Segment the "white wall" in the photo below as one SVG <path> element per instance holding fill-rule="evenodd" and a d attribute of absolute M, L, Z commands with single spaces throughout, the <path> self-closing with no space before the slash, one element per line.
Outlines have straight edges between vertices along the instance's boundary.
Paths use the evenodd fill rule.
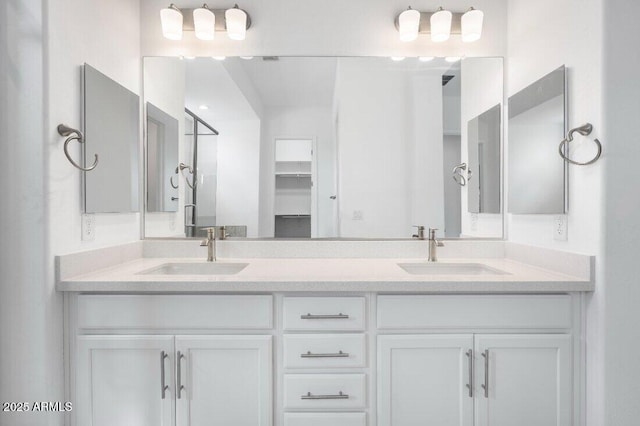
<path fill-rule="evenodd" d="M 172 60 L 165 58 L 144 58 L 144 102 L 150 102 L 174 118 L 178 120 L 178 153 L 179 161 L 191 165 L 191 160 L 185 158 L 185 87 L 185 62 L 178 59 Z M 178 186 L 178 208 L 176 212 L 163 212 L 145 213 L 145 237 L 184 236 L 184 226 L 185 182 L 182 176 L 177 175 L 172 178 Z M 179 164 L 170 165 L 171 172 Z M 142 124 L 146 125 L 146 115 L 144 115 Z M 185 170 L 185 176 L 192 178 Z M 139 204 L 143 208 L 144 202 Z"/>
<path fill-rule="evenodd" d="M 3 193 L 3 204 L 1 224 L 2 228 L 1 331 L 0 396 L 3 401 L 63 401 L 62 296 L 54 290 L 53 255 L 90 247 L 139 239 L 139 216 L 135 214 L 96 215 L 96 241 L 80 242 L 80 173 L 68 163 L 62 152 L 63 139 L 54 130 L 59 123 L 81 127 L 80 65 L 87 62 L 137 94 L 140 80 L 139 6 L 137 2 L 118 0 L 107 3 L 90 0 L 51 0 L 47 2 L 20 0 L 5 4 L 0 8 L 2 47 L 2 115 L 9 121 L 1 126 L 3 143 L 2 170 L 8 190 Z M 62 424 L 62 414 L 23 414 L 9 418 L 4 412 L 2 417 L 14 425 L 46 425 Z M 71 155 L 79 156 L 79 149 L 74 147 Z"/>
<path fill-rule="evenodd" d="M 4 4 L 0 8 L 0 141 L 2 148 L 0 159 L 0 174 L 4 183 L 0 215 L 0 401 L 38 401 L 57 400 L 63 398 L 61 299 L 54 291 L 48 243 L 47 206 L 45 202 L 48 185 L 48 148 L 44 141 L 49 132 L 46 121 L 47 108 L 44 101 L 48 87 L 43 77 L 46 73 L 46 35 L 43 31 L 46 20 L 46 13 L 42 1 L 20 0 Z M 36 424 L 61 425 L 62 415 L 2 412 L 0 416 L 2 425 L 29 426 Z"/>
<path fill-rule="evenodd" d="M 601 14 L 602 0 L 571 0 L 560 2 L 545 0 L 534 2 L 523 0 L 509 0 L 508 40 L 508 97 L 564 64 L 568 67 L 569 91 L 569 127 L 575 127 L 591 121 L 595 126 L 594 137 L 600 136 L 602 119 L 602 107 L 598 101 L 601 97 L 602 31 Z M 600 237 L 602 162 L 591 167 L 569 167 L 569 187 L 568 242 L 553 241 L 553 215 L 509 215 L 509 239 L 513 241 L 588 253 L 596 253 L 600 243 Z M 577 142 L 585 152 L 574 153 L 575 158 L 586 158 L 591 154 L 588 143 Z"/>
<path fill-rule="evenodd" d="M 318 7 L 296 0 L 245 0 L 239 5 L 250 13 L 253 27 L 248 31 L 246 40 L 242 42 L 231 41 L 221 33 L 211 42 L 198 41 L 192 33 L 185 33 L 183 42 L 175 42 L 163 39 L 158 11 L 168 5 L 165 0 L 143 0 L 142 5 L 142 52 L 144 56 L 194 55 L 199 56 L 225 55 L 230 56 L 291 55 L 317 56 L 409 55 L 418 56 L 426 53 L 436 56 L 462 55 L 473 56 L 504 56 L 506 47 L 505 33 L 506 25 L 506 0 L 474 0 L 473 6 L 485 12 L 485 24 L 482 38 L 478 43 L 464 44 L 458 35 L 445 43 L 432 43 L 427 35 L 422 36 L 414 43 L 400 43 L 394 24 L 395 17 L 408 7 L 406 0 L 326 0 Z M 446 7 L 453 11 L 464 12 L 471 6 L 467 0 L 447 0 Z M 441 1 L 423 0 L 418 4 L 411 4 L 415 9 L 435 10 L 441 5 Z M 202 6 L 202 0 L 184 0 L 178 5 L 185 8 Z"/>
<path fill-rule="evenodd" d="M 49 16 L 48 40 L 49 76 L 47 145 L 49 149 L 49 181 L 48 202 L 50 206 L 49 220 L 51 245 L 53 254 L 61 254 L 91 247 L 108 245 L 140 238 L 139 214 L 95 214 L 95 241 L 81 242 L 81 211 L 80 172 L 69 164 L 63 154 L 62 146 L 64 139 L 59 136 L 54 128 L 60 123 L 65 123 L 73 127 L 81 127 L 81 93 L 80 66 L 86 62 L 128 89 L 139 95 L 141 65 L 139 41 L 139 6 L 137 2 L 122 0 L 106 3 L 93 0 L 51 0 L 48 10 Z M 79 156 L 79 150 L 76 143 L 71 155 Z"/>
<path fill-rule="evenodd" d="M 468 122 L 498 104 L 502 103 L 504 94 L 503 63 L 502 58 L 484 59 L 467 58 L 462 61 L 461 68 L 461 162 L 469 163 L 468 152 Z M 503 236 L 503 220 L 501 214 L 473 214 L 468 212 L 468 185 L 461 190 L 461 204 L 462 208 L 461 219 L 463 236 L 499 238 Z M 504 212 L 504 206 L 500 206 Z"/>
<path fill-rule="evenodd" d="M 214 124 L 220 134 L 217 138 L 217 166 L 218 170 L 217 189 L 217 202 L 216 211 L 217 215 L 216 219 L 217 225 L 247 225 L 247 237 L 257 237 L 259 220 L 260 158 L 260 147 L 261 121 L 257 119 L 247 120 L 221 121 Z"/>
<path fill-rule="evenodd" d="M 272 107 L 264 108 L 261 150 L 260 169 L 260 236 L 267 237 L 274 237 L 275 153 L 275 142 L 276 138 L 291 139 L 315 139 L 316 143 L 317 178 L 318 216 L 318 237 L 326 237 L 335 236 L 332 201 L 328 198 L 335 193 L 335 140 L 331 109 L 327 107 Z"/>
<path fill-rule="evenodd" d="M 602 99 L 603 36 L 604 32 L 602 16 L 605 0 L 569 0 L 561 2 L 546 0 L 531 2 L 527 0 L 509 0 L 507 96 L 512 95 L 563 64 L 568 67 L 569 90 L 569 126 L 575 127 L 590 121 L 595 126 L 593 136 L 602 138 L 605 142 Z M 596 292 L 587 297 L 587 313 L 586 347 L 587 370 L 586 424 L 601 426 L 612 424 L 621 425 L 625 422 L 605 422 L 604 394 L 614 389 L 605 389 L 605 330 L 604 314 L 605 310 L 605 275 L 603 225 L 603 187 L 604 165 L 608 161 L 609 149 L 606 144 L 602 161 L 587 167 L 571 166 L 569 170 L 568 242 L 553 241 L 553 215 L 508 215 L 508 237 L 510 241 L 598 255 L 596 263 Z M 583 149 L 572 149 L 574 157 L 585 159 L 591 154 L 589 141 L 574 143 Z M 611 105 L 612 111 L 619 111 L 618 105 Z M 619 24 L 610 22 L 611 30 Z M 633 14 L 629 6 L 624 13 Z M 626 369 L 625 365 L 618 365 L 617 369 Z"/>
<path fill-rule="evenodd" d="M 604 19 L 603 95 L 602 100 L 603 124 L 597 127 L 604 146 L 604 198 L 601 202 L 604 210 L 606 236 L 603 240 L 601 254 L 604 259 L 603 277 L 605 294 L 596 296 L 599 300 L 593 304 L 604 305 L 604 325 L 601 330 L 604 335 L 600 345 L 604 355 L 604 383 L 598 395 L 604 399 L 605 407 L 604 421 L 599 424 L 629 426 L 638 424 L 640 417 L 640 406 L 636 397 L 640 392 L 640 368 L 637 355 L 640 351 L 640 329 L 638 325 L 638 315 L 640 304 L 640 287 L 638 279 L 638 246 L 640 242 L 638 182 L 640 178 L 637 162 L 640 157 L 640 142 L 635 126 L 640 116 L 640 55 L 637 48 L 632 48 L 640 38 L 640 28 L 637 24 L 637 17 L 640 13 L 640 4 L 633 0 L 607 0 L 603 11 Z M 595 362 L 603 362 L 598 357 Z"/>
<path fill-rule="evenodd" d="M 442 156 L 443 148 L 442 75 L 436 71 L 431 74 L 414 74 L 401 63 L 395 64 L 385 58 L 379 58 L 377 66 L 371 66 L 371 60 L 347 59 L 339 61 L 336 90 L 338 121 L 337 132 L 338 144 L 339 206 L 340 236 L 356 238 L 394 238 L 412 235 L 412 225 L 422 225 L 444 230 L 443 185 Z"/>

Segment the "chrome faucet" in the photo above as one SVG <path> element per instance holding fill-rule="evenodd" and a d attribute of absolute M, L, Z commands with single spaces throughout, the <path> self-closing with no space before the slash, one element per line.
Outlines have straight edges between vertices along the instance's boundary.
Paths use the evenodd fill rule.
<path fill-rule="evenodd" d="M 424 226 L 420 226 L 414 225 L 413 227 L 417 228 L 417 234 L 412 235 L 412 238 L 416 238 L 420 240 L 424 240 L 425 238 L 425 228 Z"/>
<path fill-rule="evenodd" d="M 438 262 L 437 253 L 437 247 L 441 247 L 445 245 L 436 239 L 435 233 L 436 235 L 437 228 L 429 228 L 429 247 L 428 262 Z"/>
<path fill-rule="evenodd" d="M 208 250 L 207 262 L 212 262 L 216 261 L 216 227 L 206 228 L 207 234 L 207 238 L 201 242 L 200 246 L 207 246 Z"/>

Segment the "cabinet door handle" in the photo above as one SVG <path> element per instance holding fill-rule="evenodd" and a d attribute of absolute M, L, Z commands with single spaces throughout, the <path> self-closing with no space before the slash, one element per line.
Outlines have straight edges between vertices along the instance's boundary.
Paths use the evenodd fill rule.
<path fill-rule="evenodd" d="M 481 354 L 484 358 L 484 371 L 484 384 L 481 385 L 484 390 L 484 397 L 487 398 L 489 397 L 489 350 L 487 349 Z"/>
<path fill-rule="evenodd" d="M 309 320 L 318 319 L 349 319 L 349 315 L 341 313 L 337 314 L 329 315 L 316 315 L 309 313 L 305 314 L 307 315 L 301 315 L 301 319 Z"/>
<path fill-rule="evenodd" d="M 341 399 L 349 399 L 349 394 L 344 394 L 341 390 L 338 394 L 328 395 L 314 395 L 309 392 L 305 395 L 302 395 L 301 398 L 303 400 L 320 400 Z"/>
<path fill-rule="evenodd" d="M 182 390 L 186 389 L 185 388 L 182 384 L 182 374 L 181 367 L 182 359 L 185 358 L 184 354 L 183 354 L 179 351 L 177 351 L 176 363 L 177 365 L 177 382 L 176 387 L 177 399 L 180 399 L 181 397 Z"/>
<path fill-rule="evenodd" d="M 160 357 L 161 375 L 161 395 L 162 399 L 165 399 L 166 395 L 166 391 L 170 388 L 167 384 L 166 386 L 165 373 L 165 359 L 169 357 L 168 356 L 165 351 L 161 351 Z"/>
<path fill-rule="evenodd" d="M 469 368 L 468 372 L 469 376 L 469 382 L 466 386 L 468 389 L 468 396 L 473 399 L 474 377 L 474 362 L 473 351 L 474 350 L 470 349 L 466 352 L 466 356 L 468 357 Z"/>
<path fill-rule="evenodd" d="M 349 357 L 349 353 L 345 353 L 342 351 L 337 352 L 339 353 L 312 353 L 308 350 L 307 353 L 300 354 L 301 358 L 344 358 Z"/>

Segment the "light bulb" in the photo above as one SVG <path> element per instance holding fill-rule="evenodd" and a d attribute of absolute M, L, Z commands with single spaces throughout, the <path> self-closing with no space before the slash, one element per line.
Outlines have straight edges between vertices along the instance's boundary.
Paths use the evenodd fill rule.
<path fill-rule="evenodd" d="M 226 56 L 213 56 L 212 58 L 219 61 L 224 61 L 226 58 Z"/>
<path fill-rule="evenodd" d="M 195 35 L 199 40 L 213 40 L 215 36 L 215 15 L 205 3 L 202 7 L 193 10 L 193 16 Z"/>
<path fill-rule="evenodd" d="M 161 19 L 162 31 L 165 38 L 172 40 L 182 40 L 183 22 L 183 16 L 180 10 L 172 3 L 168 8 L 161 9 L 160 13 Z"/>
<path fill-rule="evenodd" d="M 461 57 L 456 57 L 452 56 L 450 57 L 445 57 L 445 61 L 449 63 L 453 63 L 457 62 L 461 60 Z"/>
<path fill-rule="evenodd" d="M 399 62 L 405 60 L 405 57 L 399 56 L 392 56 L 391 59 L 392 61 Z"/>
<path fill-rule="evenodd" d="M 465 13 L 462 15 L 461 22 L 462 42 L 474 42 L 480 39 L 482 34 L 484 13 L 479 10 L 477 10 L 472 7 Z"/>
<path fill-rule="evenodd" d="M 450 38 L 451 29 L 452 13 L 440 7 L 430 18 L 431 30 L 431 38 L 433 42 L 444 42 Z"/>
<path fill-rule="evenodd" d="M 235 40 L 244 40 L 246 36 L 247 14 L 243 10 L 239 9 L 237 5 L 233 8 L 229 9 L 225 11 L 225 15 L 227 34 L 230 39 Z"/>
<path fill-rule="evenodd" d="M 417 59 L 421 62 L 429 62 L 435 59 L 431 56 L 422 56 Z"/>
<path fill-rule="evenodd" d="M 417 39 L 419 31 L 420 17 L 420 12 L 416 10 L 410 8 L 400 14 L 398 18 L 400 38 L 401 41 L 406 42 L 413 41 Z"/>

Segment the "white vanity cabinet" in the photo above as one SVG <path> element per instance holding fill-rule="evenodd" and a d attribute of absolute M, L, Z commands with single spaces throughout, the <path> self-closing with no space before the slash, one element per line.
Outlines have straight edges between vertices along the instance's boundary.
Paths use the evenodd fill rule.
<path fill-rule="evenodd" d="M 132 424 L 166 426 L 173 425 L 174 414 L 173 373 L 173 336 L 104 336 L 80 336 L 77 340 L 76 383 L 76 397 L 74 404 L 75 425 L 106 426 Z"/>
<path fill-rule="evenodd" d="M 571 337 L 566 335 L 404 335 L 400 336 L 380 336 L 379 341 L 379 406 L 378 426 L 410 426 L 423 424 L 427 421 L 440 425 L 472 426 L 551 425 L 571 425 L 572 402 L 571 379 Z"/>
<path fill-rule="evenodd" d="M 208 426 L 212 424 L 240 426 L 421 426 L 427 424 L 442 426 L 580 426 L 582 417 L 581 298 L 576 294 L 385 294 L 368 293 L 308 294 L 302 292 L 262 294 L 74 294 L 66 297 L 69 331 L 70 399 L 75 405 L 70 417 L 70 426 L 107 426 L 125 424 L 157 426 Z"/>
<path fill-rule="evenodd" d="M 549 425 L 568 426 L 572 424 L 572 387 L 571 336 L 562 334 L 547 334 L 545 335 L 477 335 L 475 339 L 475 348 L 476 364 L 481 367 L 476 369 L 476 386 L 475 401 L 477 426 L 507 426 L 511 425 L 528 426 Z"/>
<path fill-rule="evenodd" d="M 387 335 L 378 337 L 378 426 L 415 426 L 429 424 L 448 426 L 473 426 L 473 399 L 469 397 L 470 371 L 468 353 L 473 346 L 473 335 Z"/>
<path fill-rule="evenodd" d="M 570 295 L 528 295 L 511 296 L 501 295 L 435 296 L 378 296 L 378 328 L 392 330 L 378 335 L 378 426 L 415 426 L 428 423 L 456 426 L 510 426 L 514 425 L 537 426 L 543 425 L 570 426 L 576 424 L 574 412 L 574 376 L 572 321 L 574 309 Z M 462 335 L 451 330 L 471 331 Z"/>
<path fill-rule="evenodd" d="M 273 296 L 217 296 L 207 295 L 189 296 L 167 295 L 80 295 L 72 301 L 71 321 L 75 326 L 75 354 L 72 378 L 74 383 L 74 403 L 73 424 L 77 426 L 107 426 L 133 424 L 145 426 L 207 426 L 213 424 L 241 426 L 271 426 L 273 421 L 273 354 L 271 329 L 273 322 Z M 173 307 L 172 311 L 162 314 L 165 307 Z M 128 319 L 126 325 L 120 323 L 123 317 Z M 251 313 L 244 310 L 246 306 L 252 307 Z M 264 334 L 256 334 L 261 328 Z"/>
<path fill-rule="evenodd" d="M 244 426 L 267 426 L 271 424 L 272 362 L 271 336 L 176 336 L 176 426 L 197 426 L 214 424 Z"/>

